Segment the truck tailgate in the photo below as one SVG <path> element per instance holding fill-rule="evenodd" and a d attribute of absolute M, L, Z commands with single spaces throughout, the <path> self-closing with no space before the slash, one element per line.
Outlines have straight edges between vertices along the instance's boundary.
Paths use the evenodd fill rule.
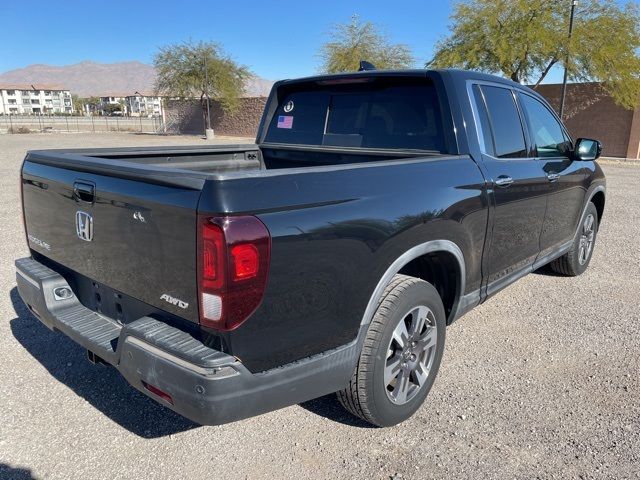
<path fill-rule="evenodd" d="M 194 187 L 167 185 L 123 178 L 65 167 L 35 163 L 27 158 L 23 166 L 22 179 L 24 214 L 29 246 L 32 250 L 57 263 L 94 281 L 97 287 L 102 285 L 136 299 L 194 322 L 198 321 L 196 265 L 196 210 L 201 190 Z"/>

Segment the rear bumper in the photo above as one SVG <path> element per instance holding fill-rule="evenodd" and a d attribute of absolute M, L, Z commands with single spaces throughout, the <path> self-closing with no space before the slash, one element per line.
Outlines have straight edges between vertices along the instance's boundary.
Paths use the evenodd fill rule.
<path fill-rule="evenodd" d="M 217 425 L 256 415 L 321 396 L 338 390 L 347 385 L 360 352 L 362 335 L 349 344 L 334 350 L 261 373 L 252 373 L 236 358 L 208 347 L 189 334 L 150 317 L 143 317 L 125 326 L 84 307 L 74 295 L 62 299 L 60 288 L 71 289 L 63 277 L 49 268 L 30 258 L 16 260 L 16 279 L 20 296 L 37 318 L 49 328 L 63 333 L 116 368 L 132 386 L 162 404 L 197 423 L 208 425 Z M 144 384 L 153 386 L 170 395 L 170 400 L 156 395 L 147 389 Z"/>

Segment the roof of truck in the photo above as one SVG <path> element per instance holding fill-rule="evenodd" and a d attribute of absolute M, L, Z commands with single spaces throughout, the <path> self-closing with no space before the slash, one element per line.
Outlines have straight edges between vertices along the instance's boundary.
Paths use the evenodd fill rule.
<path fill-rule="evenodd" d="M 483 80 L 508 84 L 522 87 L 523 85 L 499 76 L 481 72 L 453 68 L 451 69 L 410 69 L 388 70 L 370 70 L 354 72 L 344 72 L 332 74 L 323 74 L 291 79 L 280 80 L 282 83 L 295 82 L 300 82 L 323 81 L 335 79 L 366 77 L 399 76 L 424 76 L 431 72 L 442 74 L 447 74 L 453 77 L 459 78 Z"/>
<path fill-rule="evenodd" d="M 504 85 L 530 91 L 539 96 L 539 94 L 526 85 L 518 83 L 506 78 L 486 73 L 468 70 L 458 69 L 403 69 L 401 70 L 368 70 L 356 72 L 346 72 L 334 74 L 325 74 L 278 81 L 275 86 L 299 83 L 316 82 L 331 82 L 332 80 L 398 76 L 407 77 L 423 77 L 429 74 L 434 74 L 442 76 L 448 76 L 452 81 L 467 80 L 474 80 L 504 84 Z"/>

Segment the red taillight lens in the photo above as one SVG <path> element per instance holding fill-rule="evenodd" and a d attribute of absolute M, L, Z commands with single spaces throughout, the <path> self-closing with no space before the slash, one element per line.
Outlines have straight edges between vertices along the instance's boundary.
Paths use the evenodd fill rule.
<path fill-rule="evenodd" d="M 242 244 L 231 247 L 232 280 L 238 280 L 249 279 L 255 277 L 259 270 L 259 260 L 260 258 L 258 250 L 256 246 L 252 244 Z"/>
<path fill-rule="evenodd" d="M 25 239 L 27 243 L 27 246 L 29 246 L 28 236 L 27 231 L 25 214 L 24 197 L 24 181 L 22 172 L 24 167 L 24 161 L 19 174 L 19 184 L 21 203 L 20 207 L 21 211 L 22 222 L 24 231 Z"/>
<path fill-rule="evenodd" d="M 239 216 L 235 217 L 199 217 L 198 277 L 200 304 L 200 324 L 220 330 L 231 330 L 236 328 L 252 314 L 261 302 L 267 282 L 270 254 L 270 235 L 264 224 L 254 216 Z"/>
<path fill-rule="evenodd" d="M 225 262 L 225 244 L 224 233 L 221 226 L 205 220 L 202 224 L 201 232 L 202 248 L 202 254 L 200 259 L 202 270 L 202 274 L 203 286 L 209 289 L 214 288 L 219 288 L 224 284 Z"/>

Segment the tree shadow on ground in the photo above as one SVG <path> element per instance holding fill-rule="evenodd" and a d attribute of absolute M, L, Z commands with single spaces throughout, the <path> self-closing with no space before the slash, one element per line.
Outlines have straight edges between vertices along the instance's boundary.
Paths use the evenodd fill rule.
<path fill-rule="evenodd" d="M 15 338 L 52 376 L 122 427 L 143 438 L 155 438 L 177 433 L 200 426 L 162 406 L 136 390 L 128 384 L 115 368 L 101 365 L 93 365 L 86 360 L 86 351 L 62 334 L 50 331 L 31 314 L 14 287 L 9 294 L 17 317 L 10 321 L 10 328 Z"/>

